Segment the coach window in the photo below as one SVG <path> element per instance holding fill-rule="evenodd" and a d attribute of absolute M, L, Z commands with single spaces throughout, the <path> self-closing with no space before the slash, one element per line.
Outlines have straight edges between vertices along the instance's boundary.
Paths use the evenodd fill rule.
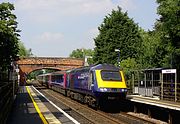
<path fill-rule="evenodd" d="M 94 87 L 93 77 L 93 73 L 91 72 L 93 71 L 89 72 L 88 85 L 88 89 L 90 89 L 91 91 L 92 87 L 93 85 Z"/>
<path fill-rule="evenodd" d="M 52 82 L 55 82 L 55 78 L 53 74 L 51 77 Z"/>
<path fill-rule="evenodd" d="M 90 84 L 94 84 L 94 78 L 92 70 L 90 73 Z"/>
<path fill-rule="evenodd" d="M 63 75 L 59 75 L 59 81 L 60 83 L 64 81 L 64 79 Z"/>

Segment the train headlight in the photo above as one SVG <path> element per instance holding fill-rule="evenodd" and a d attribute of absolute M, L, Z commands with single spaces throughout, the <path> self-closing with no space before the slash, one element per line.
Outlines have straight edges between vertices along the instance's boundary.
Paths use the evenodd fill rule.
<path fill-rule="evenodd" d="M 107 90 L 107 88 L 100 88 L 101 93 L 102 92 L 106 92 Z"/>
<path fill-rule="evenodd" d="M 123 92 L 126 90 L 122 89 L 122 93 Z"/>
<path fill-rule="evenodd" d="M 104 88 L 104 91 L 107 91 L 107 88 Z"/>

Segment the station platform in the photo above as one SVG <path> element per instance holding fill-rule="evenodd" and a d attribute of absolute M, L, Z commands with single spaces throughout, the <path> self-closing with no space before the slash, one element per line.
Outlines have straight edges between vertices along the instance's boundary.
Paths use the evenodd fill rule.
<path fill-rule="evenodd" d="M 60 108 L 55 105 L 42 94 L 32 86 L 21 86 L 20 85 L 19 90 L 13 105 L 12 110 L 9 117 L 7 121 L 7 124 L 79 124 L 78 122 L 66 113 Z"/>
<path fill-rule="evenodd" d="M 171 101 L 161 100 L 157 97 L 147 97 L 139 95 L 129 95 L 128 94 L 127 99 L 134 102 L 141 103 L 154 106 L 161 107 L 167 109 L 178 111 L 180 111 L 180 103 L 178 102 Z"/>

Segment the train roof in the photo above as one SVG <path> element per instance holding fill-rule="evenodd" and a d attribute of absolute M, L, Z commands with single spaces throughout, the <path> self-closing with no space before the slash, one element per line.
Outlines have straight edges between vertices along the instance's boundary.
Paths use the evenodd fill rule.
<path fill-rule="evenodd" d="M 51 75 L 57 75 L 66 73 L 66 71 L 55 71 L 57 72 L 52 72 Z"/>
<path fill-rule="evenodd" d="M 54 72 L 43 74 L 37 76 L 40 76 L 53 75 L 58 75 L 66 73 L 66 71 L 55 71 L 57 72 Z"/>
<path fill-rule="evenodd" d="M 111 64 L 99 64 L 97 65 L 86 66 L 74 69 L 69 71 L 70 72 L 74 72 L 82 70 L 111 70 L 118 71 L 121 69 Z"/>
<path fill-rule="evenodd" d="M 93 67 L 91 67 L 91 70 L 96 70 L 96 69 L 100 70 L 104 69 L 102 70 L 110 70 L 119 71 L 121 69 L 111 64 L 99 64 Z"/>
<path fill-rule="evenodd" d="M 92 71 L 95 70 L 109 70 L 118 71 L 121 69 L 111 64 L 99 64 L 97 65 L 86 66 L 78 68 L 77 68 L 70 70 L 62 71 L 58 71 L 49 73 L 38 75 L 38 76 L 53 75 L 57 75 L 61 74 L 74 72 L 78 71 L 89 70 L 87 71 L 92 70 Z"/>

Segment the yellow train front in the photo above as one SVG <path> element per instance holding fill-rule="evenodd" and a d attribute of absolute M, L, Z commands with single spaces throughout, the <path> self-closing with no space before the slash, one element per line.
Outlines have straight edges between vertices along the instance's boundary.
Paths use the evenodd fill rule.
<path fill-rule="evenodd" d="M 94 89 L 93 91 L 95 96 L 100 100 L 122 100 L 126 98 L 127 91 L 127 87 L 126 85 L 124 76 L 122 70 L 112 65 L 99 65 L 99 68 L 98 66 L 94 68 L 95 77 Z"/>

